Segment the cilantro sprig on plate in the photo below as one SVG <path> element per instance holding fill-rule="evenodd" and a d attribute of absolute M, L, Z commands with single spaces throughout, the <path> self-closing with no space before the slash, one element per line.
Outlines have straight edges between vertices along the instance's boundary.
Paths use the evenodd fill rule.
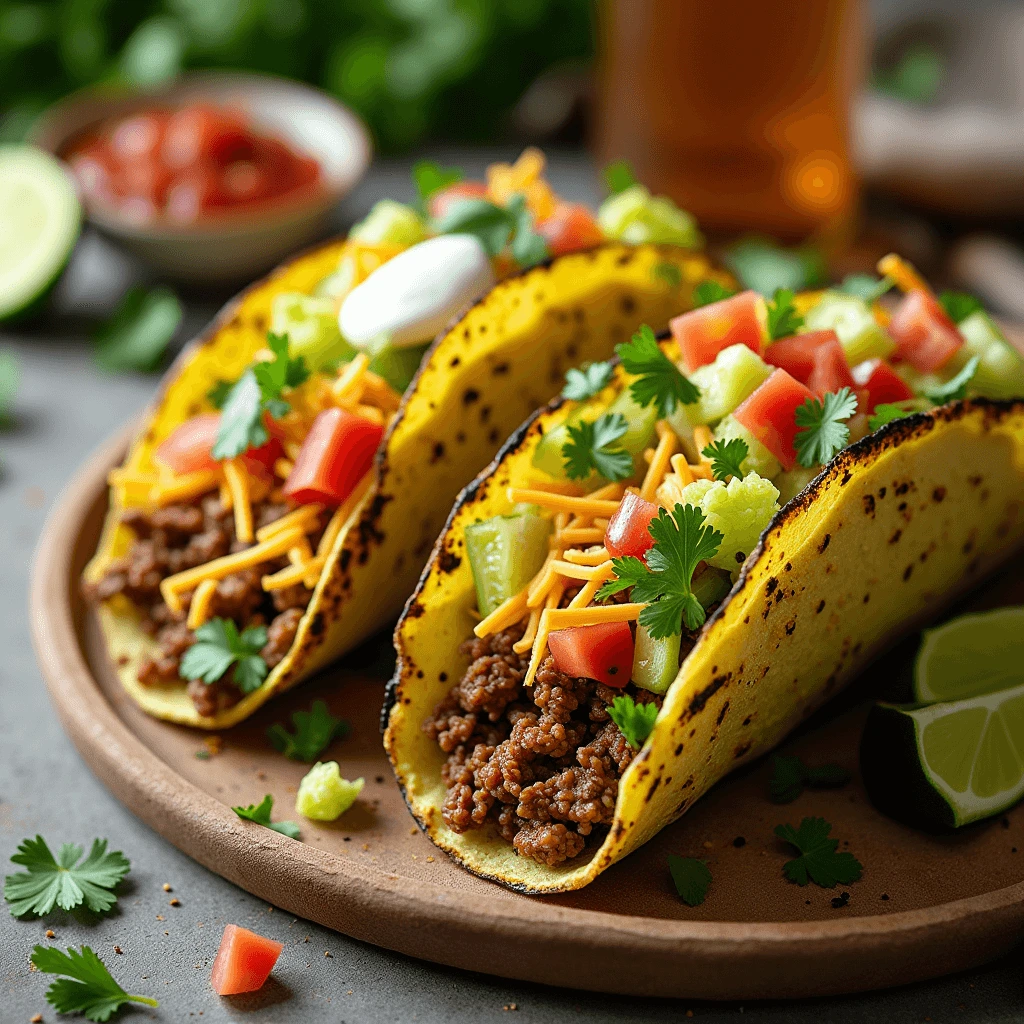
<path fill-rule="evenodd" d="M 32 839 L 24 839 L 11 862 L 27 867 L 27 871 L 9 875 L 5 878 L 4 897 L 10 905 L 10 913 L 17 918 L 31 913 L 41 916 L 50 912 L 55 905 L 65 910 L 72 910 L 83 904 L 96 914 L 108 911 L 118 902 L 114 889 L 130 870 L 130 861 L 119 851 L 107 851 L 107 839 L 94 839 L 88 856 L 82 861 L 83 847 L 72 843 L 62 844 L 55 858 L 41 834 Z"/>
<path fill-rule="evenodd" d="M 674 412 L 678 404 L 686 405 L 695 403 L 700 398 L 700 391 L 675 365 L 662 351 L 658 344 L 653 331 L 648 325 L 642 325 L 630 342 L 617 345 L 615 350 L 626 372 L 639 378 L 630 384 L 630 393 L 639 406 L 646 407 L 655 402 L 659 417 L 668 416 Z"/>
<path fill-rule="evenodd" d="M 670 854 L 667 859 L 670 873 L 678 895 L 687 905 L 694 907 L 703 904 L 712 881 L 712 876 L 705 861 L 694 858 L 685 858 Z"/>
<path fill-rule="evenodd" d="M 653 729 L 659 712 L 658 706 L 653 703 L 636 703 L 630 695 L 624 694 L 614 698 L 611 705 L 606 707 L 610 717 L 630 745 L 636 750 L 640 750 Z"/>
<path fill-rule="evenodd" d="M 262 626 L 250 627 L 240 634 L 234 622 L 229 619 L 213 618 L 195 631 L 196 642 L 187 650 L 182 658 L 179 673 L 181 677 L 190 680 L 200 679 L 208 685 L 217 682 L 234 666 L 232 679 L 245 695 L 258 689 L 268 674 L 268 666 L 259 653 L 268 641 L 267 629 Z"/>
<path fill-rule="evenodd" d="M 769 338 L 773 341 L 796 334 L 803 325 L 804 319 L 796 310 L 794 292 L 788 289 L 778 288 L 774 293 L 773 299 L 767 303 Z"/>
<path fill-rule="evenodd" d="M 613 373 L 613 366 L 611 362 L 594 362 L 580 369 L 569 369 L 566 374 L 566 381 L 561 392 L 562 397 L 572 400 L 579 401 L 585 400 L 595 396 L 610 383 Z"/>
<path fill-rule="evenodd" d="M 806 787 L 819 788 L 837 788 L 847 783 L 852 776 L 848 770 L 837 764 L 828 764 L 813 766 L 807 765 L 799 756 L 774 755 L 772 762 L 773 774 L 769 784 L 769 794 L 772 801 L 779 804 L 789 803 L 797 799 Z"/>
<path fill-rule="evenodd" d="M 349 722 L 332 716 L 325 701 L 316 700 L 309 711 L 294 711 L 291 717 L 295 732 L 290 734 L 282 723 L 275 723 L 268 728 L 267 736 L 274 748 L 288 758 L 309 763 L 313 763 L 334 739 L 346 736 L 350 730 Z"/>
<path fill-rule="evenodd" d="M 727 441 L 713 441 L 702 450 L 701 454 L 712 462 L 712 472 L 716 480 L 724 481 L 731 476 L 741 480 L 744 476 L 742 464 L 749 454 L 749 445 L 741 438 L 734 438 Z"/>
<path fill-rule="evenodd" d="M 695 309 L 730 298 L 737 294 L 736 290 L 728 288 L 713 280 L 706 280 L 697 285 L 693 294 L 693 305 Z"/>
<path fill-rule="evenodd" d="M 587 421 L 567 425 L 569 440 L 563 445 L 562 450 L 567 478 L 571 480 L 586 479 L 594 470 L 609 481 L 627 480 L 634 472 L 634 463 L 632 455 L 614 443 L 627 432 L 628 422 L 622 414 L 605 413 L 593 422 Z"/>
<path fill-rule="evenodd" d="M 278 419 L 289 411 L 290 406 L 283 396 L 286 389 L 300 386 L 310 375 L 303 357 L 290 358 L 288 354 L 288 337 L 269 333 L 268 346 L 274 359 L 256 363 L 245 371 L 233 386 L 223 405 L 221 422 L 212 454 L 216 460 L 235 458 L 251 448 L 258 448 L 270 439 L 264 420 L 264 413 Z"/>
<path fill-rule="evenodd" d="M 805 817 L 797 829 L 788 823 L 779 825 L 774 829 L 775 835 L 798 850 L 799 856 L 785 863 L 783 869 L 785 877 L 803 887 L 811 881 L 824 888 L 834 888 L 836 884 L 849 884 L 861 878 L 863 867 L 853 854 L 848 852 L 838 853 L 839 840 L 828 837 L 832 827 L 825 819 L 818 817 Z"/>
<path fill-rule="evenodd" d="M 103 1024 L 126 1003 L 137 1003 L 156 1008 L 159 1004 L 154 998 L 127 993 L 113 977 L 99 956 L 88 946 L 83 945 L 79 952 L 69 947 L 66 953 L 57 948 L 35 945 L 30 959 L 37 971 L 60 976 L 46 991 L 45 998 L 60 1014 L 79 1013 L 91 1021 Z"/>
<path fill-rule="evenodd" d="M 794 411 L 798 430 L 795 437 L 798 464 L 807 468 L 826 463 L 848 444 L 850 431 L 846 422 L 857 410 L 857 398 L 849 387 L 844 387 L 836 392 L 827 392 L 822 399 L 808 399 Z"/>
<path fill-rule="evenodd" d="M 274 801 L 272 794 L 266 794 L 262 801 L 258 805 L 238 806 L 231 807 L 237 816 L 243 819 L 268 828 L 296 840 L 300 838 L 300 828 L 295 822 L 291 821 L 272 822 L 270 818 Z"/>
<path fill-rule="evenodd" d="M 662 508 L 648 528 L 655 544 L 647 553 L 645 562 L 633 556 L 612 559 L 616 578 L 604 584 L 597 595 L 597 600 L 605 600 L 628 587 L 632 587 L 632 601 L 648 605 L 640 612 L 639 621 L 656 640 L 681 633 L 683 621 L 690 631 L 699 628 L 706 619 L 706 612 L 691 588 L 693 573 L 699 563 L 715 556 L 723 540 L 723 535 L 705 522 L 703 512 L 694 506 L 677 503 L 671 513 Z"/>

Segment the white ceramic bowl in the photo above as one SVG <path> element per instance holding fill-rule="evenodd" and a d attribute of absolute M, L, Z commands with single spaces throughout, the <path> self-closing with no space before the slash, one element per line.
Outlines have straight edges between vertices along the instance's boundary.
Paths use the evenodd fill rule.
<path fill-rule="evenodd" d="M 199 100 L 243 109 L 254 124 L 320 161 L 321 187 L 313 194 L 275 207 L 223 216 L 193 225 L 139 224 L 104 205 L 86 201 L 87 214 L 92 223 L 136 253 L 167 278 L 188 283 L 234 283 L 252 278 L 274 266 L 281 258 L 322 234 L 334 207 L 365 173 L 371 158 L 371 142 L 365 126 L 353 112 L 323 92 L 298 82 L 259 74 L 224 72 L 200 72 L 184 75 L 162 89 L 142 91 L 104 86 L 81 90 L 52 105 L 36 123 L 29 141 L 57 155 L 78 135 L 101 120 L 125 115 L 152 105 L 178 106 Z"/>

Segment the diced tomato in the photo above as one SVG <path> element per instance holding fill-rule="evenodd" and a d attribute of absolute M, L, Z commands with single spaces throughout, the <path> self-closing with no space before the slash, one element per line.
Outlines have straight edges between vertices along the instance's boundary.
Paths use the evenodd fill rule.
<path fill-rule="evenodd" d="M 961 346 L 963 341 L 957 327 L 934 297 L 923 290 L 908 292 L 896 308 L 888 325 L 888 331 L 897 343 L 896 355 L 924 373 L 935 372 L 945 365 Z"/>
<path fill-rule="evenodd" d="M 605 545 L 610 555 L 614 557 L 633 556 L 642 558 L 655 542 L 649 532 L 650 523 L 658 514 L 658 506 L 642 498 L 637 494 L 627 490 L 618 508 L 609 520 L 605 536 Z"/>
<path fill-rule="evenodd" d="M 292 470 L 284 486 L 284 493 L 300 503 L 342 504 L 370 468 L 384 433 L 384 427 L 365 418 L 338 408 L 330 408 L 317 416 L 301 448 Z"/>
<path fill-rule="evenodd" d="M 439 190 L 429 197 L 427 203 L 428 213 L 433 220 L 441 220 L 456 202 L 467 199 L 487 198 L 487 187 L 484 183 L 476 181 L 460 181 Z"/>
<path fill-rule="evenodd" d="M 713 362 L 719 352 L 734 344 L 744 344 L 757 354 L 761 354 L 768 339 L 766 303 L 762 296 L 752 290 L 680 315 L 669 322 L 671 332 L 679 347 L 686 369 L 690 371 Z"/>
<path fill-rule="evenodd" d="M 572 677 L 593 679 L 615 688 L 625 687 L 631 677 L 634 649 L 634 640 L 628 623 L 617 622 L 574 627 L 551 632 L 548 638 L 548 645 L 558 670 Z"/>
<path fill-rule="evenodd" d="M 165 211 L 169 219 L 179 223 L 193 223 L 223 203 L 219 175 L 214 167 L 196 165 L 174 176 L 166 195 Z"/>
<path fill-rule="evenodd" d="M 168 168 L 181 169 L 206 161 L 225 163 L 234 159 L 242 159 L 251 155 L 251 134 L 241 113 L 200 103 L 174 111 L 167 123 L 161 148 L 162 158 Z"/>
<path fill-rule="evenodd" d="M 776 369 L 769 378 L 741 403 L 733 413 L 734 418 L 761 442 L 779 461 L 786 470 L 791 469 L 797 461 L 794 441 L 797 431 L 794 411 L 806 401 L 816 397 L 808 387 L 796 380 L 783 369 Z"/>
<path fill-rule="evenodd" d="M 545 240 L 551 255 L 556 256 L 593 247 L 601 243 L 604 237 L 600 227 L 592 213 L 583 204 L 559 203 L 551 216 L 537 224 L 537 231 Z"/>
<path fill-rule="evenodd" d="M 851 372 L 858 387 L 866 393 L 866 397 L 862 404 L 868 412 L 873 412 L 876 406 L 883 403 L 894 403 L 915 397 L 913 391 L 888 363 L 881 359 L 873 359 L 858 364 Z"/>
<path fill-rule="evenodd" d="M 819 396 L 829 391 L 834 392 L 845 386 L 854 387 L 854 382 L 847 364 L 842 344 L 833 329 L 790 336 L 774 342 L 768 346 L 763 357 L 768 363 L 786 370 L 792 377 L 808 386 Z"/>
<path fill-rule="evenodd" d="M 157 448 L 153 457 L 177 474 L 182 474 L 217 468 L 220 464 L 211 454 L 217 438 L 221 417 L 219 413 L 209 413 L 193 417 L 174 430 Z M 276 460 L 284 454 L 281 440 L 274 435 L 273 421 L 268 416 L 264 419 L 271 437 L 262 447 L 248 450 L 242 457 L 251 471 L 259 472 L 271 470 Z"/>
<path fill-rule="evenodd" d="M 257 991 L 264 985 L 285 945 L 233 924 L 229 924 L 225 927 L 219 949 L 212 967 L 211 984 L 216 993 L 223 996 Z"/>
<path fill-rule="evenodd" d="M 155 158 L 159 152 L 170 115 L 166 111 L 155 110 L 126 118 L 117 124 L 110 136 L 110 149 L 114 157 L 119 161 L 125 163 L 142 159 L 149 161 Z"/>

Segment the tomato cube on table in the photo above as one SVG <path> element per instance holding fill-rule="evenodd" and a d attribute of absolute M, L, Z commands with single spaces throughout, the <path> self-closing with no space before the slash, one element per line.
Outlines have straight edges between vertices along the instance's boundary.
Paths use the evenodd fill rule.
<path fill-rule="evenodd" d="M 264 985 L 284 947 L 282 943 L 267 938 L 234 924 L 228 924 L 225 928 L 219 949 L 212 968 L 211 985 L 219 995 L 232 995 L 256 991 Z"/>

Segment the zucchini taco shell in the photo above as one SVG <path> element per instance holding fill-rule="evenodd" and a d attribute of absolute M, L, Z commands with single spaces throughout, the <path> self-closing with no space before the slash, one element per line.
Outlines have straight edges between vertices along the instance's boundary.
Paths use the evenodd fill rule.
<path fill-rule="evenodd" d="M 709 277 L 728 282 L 727 275 L 712 272 L 706 259 L 678 247 L 608 245 L 560 257 L 500 282 L 435 340 L 408 390 L 376 456 L 373 481 L 337 536 L 289 652 L 257 689 L 220 714 L 200 717 L 182 685 L 145 687 L 138 682 L 137 668 L 154 646 L 123 597 L 100 605 L 100 618 L 111 658 L 128 693 L 148 714 L 196 727 L 222 729 L 245 719 L 277 692 L 290 688 L 351 649 L 397 616 L 419 573 L 460 487 L 488 459 L 520 421 L 561 387 L 565 369 L 583 361 L 604 359 L 643 322 L 663 329 L 671 316 L 691 306 L 693 286 Z M 336 268 L 345 242 L 338 240 L 306 253 L 249 288 L 226 308 L 207 332 L 186 348 L 172 367 L 148 415 L 146 427 L 132 445 L 123 468 L 132 473 L 152 473 L 154 449 L 184 421 L 208 408 L 205 395 L 220 380 L 237 378 L 266 343 L 273 299 L 282 292 L 309 293 Z M 113 487 L 109 513 L 97 554 L 84 573 L 93 582 L 131 545 L 131 531 L 120 523 L 126 495 Z"/>
<path fill-rule="evenodd" d="M 613 820 L 605 837 L 574 859 L 552 867 L 519 856 L 493 823 L 458 835 L 442 821 L 444 753 L 421 726 L 469 665 L 458 645 L 472 635 L 477 598 L 463 537 L 467 524 L 511 511 L 505 489 L 537 480 L 530 460 L 540 437 L 567 416 L 560 399 L 534 414 L 507 442 L 490 466 L 462 491 L 395 632 L 398 663 L 385 706 L 385 744 L 411 812 L 434 842 L 474 873 L 531 894 L 580 888 L 677 818 L 731 770 L 765 753 L 902 635 L 928 620 L 1020 548 L 1024 539 L 1024 401 L 963 400 L 893 422 L 839 453 L 768 525 L 725 600 L 706 624 L 668 691 L 653 731 L 620 779 Z"/>

